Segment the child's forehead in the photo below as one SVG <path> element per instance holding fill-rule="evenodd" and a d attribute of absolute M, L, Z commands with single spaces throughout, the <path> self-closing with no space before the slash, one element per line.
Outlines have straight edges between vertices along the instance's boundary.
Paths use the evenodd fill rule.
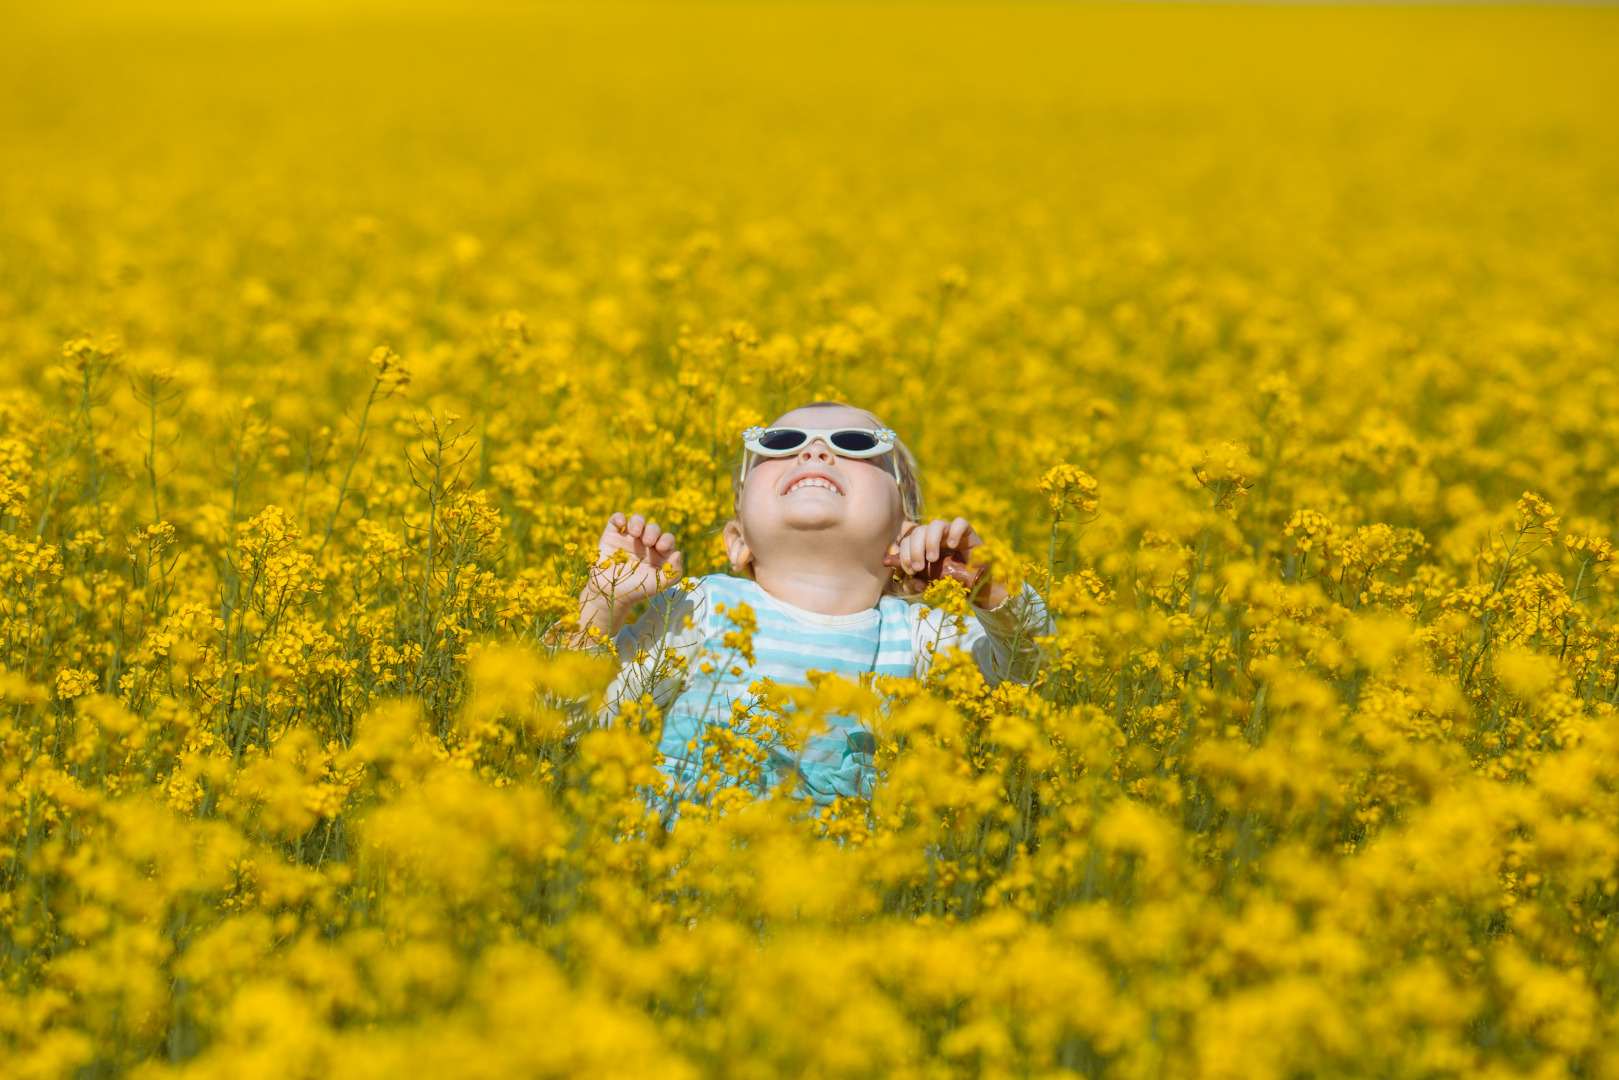
<path fill-rule="evenodd" d="M 877 426 L 864 413 L 845 406 L 810 406 L 791 410 L 778 418 L 769 426 L 776 427 L 791 427 L 824 429 L 845 428 L 856 428 L 873 429 Z"/>

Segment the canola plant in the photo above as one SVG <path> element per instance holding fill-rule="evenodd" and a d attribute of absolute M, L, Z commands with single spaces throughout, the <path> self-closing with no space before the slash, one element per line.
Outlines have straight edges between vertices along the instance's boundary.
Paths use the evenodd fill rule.
<path fill-rule="evenodd" d="M 12 7 L 0 39 L 0 1073 L 7 1077 L 646 1076 L 683 1077 L 1474 1077 L 1619 1075 L 1619 626 L 1612 564 L 1619 479 L 1619 144 L 1611 137 L 1619 22 L 1612 10 L 941 4 Z M 874 794 L 816 817 L 790 798 L 731 796 L 660 828 L 638 793 L 654 783 L 655 709 L 592 722 L 610 662 L 559 648 L 608 514 L 643 511 L 679 534 L 691 573 L 717 572 L 741 430 L 818 397 L 874 409 L 917 451 L 930 515 L 969 517 L 1003 574 L 1032 584 L 1057 618 L 1032 685 L 988 688 L 973 665 L 942 657 L 926 681 L 826 682 L 798 695 L 804 724 L 831 708 L 869 720 L 882 772 Z M 746 733 L 711 768 L 746 765 Z M 925 602 L 965 612 L 948 584 Z"/>

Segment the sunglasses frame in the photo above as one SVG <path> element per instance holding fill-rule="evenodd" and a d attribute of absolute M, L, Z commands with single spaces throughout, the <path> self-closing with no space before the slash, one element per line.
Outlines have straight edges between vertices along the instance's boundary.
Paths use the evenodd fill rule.
<path fill-rule="evenodd" d="M 744 430 L 742 435 L 745 452 L 740 483 L 745 481 L 752 462 L 749 455 L 766 458 L 779 458 L 793 456 L 815 441 L 820 440 L 837 456 L 861 460 L 880 456 L 885 453 L 892 453 L 897 442 L 897 433 L 887 428 L 842 427 L 834 429 L 809 429 L 793 427 L 769 427 L 753 426 Z M 874 447 L 866 451 L 844 451 L 832 441 L 833 437 L 844 432 L 855 432 L 872 437 L 875 441 Z M 805 439 L 790 449 L 772 450 L 764 446 L 762 440 L 767 434 L 778 431 L 792 431 L 804 435 Z M 891 458 L 892 474 L 897 483 L 901 483 L 896 454 Z"/>

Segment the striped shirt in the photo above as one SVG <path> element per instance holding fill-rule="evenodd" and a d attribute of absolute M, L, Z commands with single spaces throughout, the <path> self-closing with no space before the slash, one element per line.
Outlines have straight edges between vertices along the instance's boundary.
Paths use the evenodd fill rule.
<path fill-rule="evenodd" d="M 993 610 L 979 609 L 958 628 L 955 620 L 905 598 L 885 596 L 872 609 L 849 615 L 824 615 L 785 604 L 747 578 L 711 575 L 698 578 L 690 592 L 676 586 L 658 595 L 642 618 L 620 630 L 615 640 L 623 665 L 607 692 L 607 717 L 616 715 L 621 704 L 649 695 L 664 715 L 659 747 L 674 800 L 694 798 L 705 757 L 725 748 L 727 734 L 747 736 L 758 769 L 734 771 L 728 781 L 762 792 L 790 780 L 798 793 L 823 806 L 840 796 L 871 795 L 875 739 L 855 716 L 827 715 L 822 729 L 802 736 L 802 747 L 789 748 L 785 739 L 773 738 L 759 679 L 781 687 L 806 686 L 810 670 L 835 674 L 855 683 L 880 675 L 925 677 L 935 655 L 956 647 L 973 655 L 988 681 L 1028 681 L 1040 659 L 1036 637 L 1050 632 L 1049 620 L 1038 594 L 1028 587 Z M 737 635 L 740 604 L 750 608 L 757 627 L 751 634 L 752 663 L 742 653 Z"/>

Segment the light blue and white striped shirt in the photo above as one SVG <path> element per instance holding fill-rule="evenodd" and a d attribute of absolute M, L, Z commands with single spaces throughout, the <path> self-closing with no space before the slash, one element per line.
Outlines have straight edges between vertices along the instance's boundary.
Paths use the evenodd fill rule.
<path fill-rule="evenodd" d="M 785 604 L 747 578 L 711 575 L 696 579 L 690 591 L 675 586 L 656 596 L 643 617 L 619 631 L 615 641 L 623 665 L 607 693 L 607 715 L 616 715 L 620 704 L 650 695 L 664 715 L 659 745 L 675 799 L 690 797 L 699 774 L 710 724 L 732 728 L 733 710 L 757 709 L 760 697 L 749 686 L 762 678 L 782 687 L 808 686 L 807 671 L 831 672 L 853 682 L 876 675 L 925 677 L 935 655 L 956 647 L 973 655 L 988 681 L 1028 681 L 1041 656 L 1035 638 L 1051 631 L 1040 596 L 1028 587 L 993 610 L 979 609 L 958 628 L 955 620 L 908 599 L 886 596 L 871 610 L 848 615 L 824 615 Z M 823 806 L 840 796 L 869 796 L 872 791 L 874 739 L 855 717 L 828 715 L 825 730 L 810 734 L 799 753 L 772 744 L 761 790 L 793 777 L 798 792 Z M 740 603 L 752 608 L 757 626 L 752 635 L 753 664 L 724 644 L 724 636 L 738 628 L 727 616 Z M 671 649 L 684 663 L 671 664 L 665 656 Z"/>

